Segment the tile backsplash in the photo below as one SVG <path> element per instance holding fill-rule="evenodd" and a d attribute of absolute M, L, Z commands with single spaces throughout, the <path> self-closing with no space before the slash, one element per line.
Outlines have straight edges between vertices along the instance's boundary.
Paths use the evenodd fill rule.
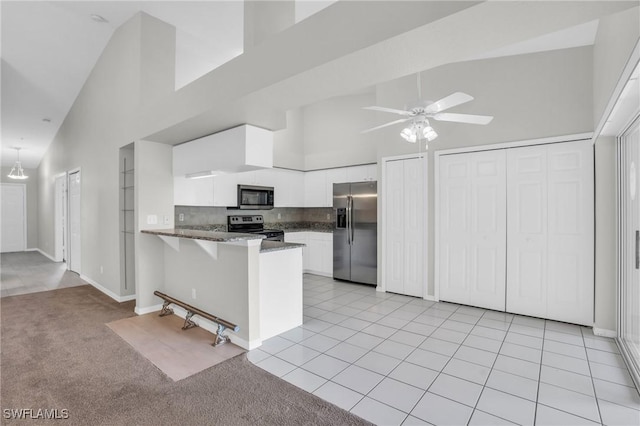
<path fill-rule="evenodd" d="M 275 208 L 271 210 L 234 210 L 221 207 L 179 206 L 175 207 L 175 227 L 212 230 L 226 230 L 227 216 L 232 215 L 249 215 L 260 214 L 264 216 L 265 228 L 286 229 L 311 229 L 328 230 L 332 229 L 335 218 L 335 213 L 332 207 L 322 208 Z M 179 221 L 181 213 L 185 217 Z"/>

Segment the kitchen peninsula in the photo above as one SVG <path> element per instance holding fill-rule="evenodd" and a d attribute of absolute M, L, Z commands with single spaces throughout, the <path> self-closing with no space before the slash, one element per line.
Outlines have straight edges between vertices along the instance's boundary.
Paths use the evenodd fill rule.
<path fill-rule="evenodd" d="M 145 257 L 146 262 L 159 270 L 155 271 L 156 280 L 139 280 L 136 312 L 140 314 L 160 310 L 162 300 L 153 295 L 154 290 L 158 290 L 184 302 L 238 325 L 240 330 L 236 333 L 226 330 L 232 342 L 246 349 L 252 349 L 261 345 L 264 340 L 302 324 L 302 244 L 297 244 L 262 240 L 262 235 L 179 229 L 161 229 L 157 230 L 142 230 L 140 234 L 141 249 L 136 255 Z M 201 327 L 215 331 L 215 326 L 202 318 L 197 318 Z"/>

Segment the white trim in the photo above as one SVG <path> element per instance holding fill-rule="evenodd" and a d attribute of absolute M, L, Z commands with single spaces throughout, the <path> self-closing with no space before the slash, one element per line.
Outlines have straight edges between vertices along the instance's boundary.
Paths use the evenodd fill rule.
<path fill-rule="evenodd" d="M 425 295 L 423 298 L 423 300 L 431 301 L 435 302 L 439 302 L 439 301 L 436 297 L 428 295 Z"/>
<path fill-rule="evenodd" d="M 80 173 L 80 215 L 82 218 L 82 176 L 81 167 L 77 167 L 67 171 L 66 187 L 67 195 L 66 200 L 67 206 L 66 225 L 66 237 L 65 241 L 67 242 L 65 249 L 67 268 L 67 270 L 72 271 L 71 267 L 72 260 L 71 249 L 71 227 L 70 220 L 71 216 L 70 211 L 70 179 L 72 174 L 76 173 Z M 79 266 L 79 270 L 72 272 L 76 272 L 82 277 L 82 258 L 81 254 L 82 246 L 81 239 L 82 241 L 82 220 L 80 223 L 80 245 L 78 254 L 80 258 Z"/>
<path fill-rule="evenodd" d="M 611 338 L 615 338 L 617 334 L 614 330 L 613 330 L 598 328 L 594 326 L 592 330 L 594 335 L 604 337 Z"/>
<path fill-rule="evenodd" d="M 593 140 L 595 141 L 600 135 L 619 98 L 623 91 L 623 90 L 640 60 L 640 39 L 636 44 L 630 56 L 627 61 L 608 102 L 595 130 L 593 133 Z"/>
<path fill-rule="evenodd" d="M 163 305 L 161 304 L 157 304 L 159 305 L 155 305 L 143 308 L 139 308 L 138 306 L 135 307 L 134 312 L 138 315 L 143 315 L 159 311 L 161 310 Z"/>
<path fill-rule="evenodd" d="M 49 259 L 54 262 L 58 263 L 61 261 L 58 261 L 52 256 L 42 250 L 38 248 L 33 248 L 35 249 L 29 249 L 26 251 L 36 251 L 38 252 Z"/>
<path fill-rule="evenodd" d="M 558 136 L 533 139 L 513 141 L 503 142 L 486 145 L 471 146 L 456 148 L 434 151 L 434 160 L 444 155 L 473 152 L 520 147 L 547 144 L 560 143 L 593 139 L 593 132 L 586 132 L 588 133 L 573 134 Z"/>
<path fill-rule="evenodd" d="M 64 260 L 64 250 L 65 252 L 64 242 L 66 237 L 63 233 L 66 228 L 66 223 L 62 224 L 62 216 L 66 222 L 67 207 L 66 202 L 66 195 L 65 193 L 68 182 L 67 172 L 65 171 L 54 176 L 54 257 L 53 255 L 54 261 L 59 262 Z M 61 194 L 58 194 L 58 181 L 62 178 L 62 190 Z M 58 229 L 62 226 L 62 230 Z"/>
<path fill-rule="evenodd" d="M 119 296 L 115 293 L 85 275 L 79 274 L 80 278 L 87 282 L 98 290 L 120 303 L 132 300 L 134 300 L 136 296 L 135 295 Z"/>

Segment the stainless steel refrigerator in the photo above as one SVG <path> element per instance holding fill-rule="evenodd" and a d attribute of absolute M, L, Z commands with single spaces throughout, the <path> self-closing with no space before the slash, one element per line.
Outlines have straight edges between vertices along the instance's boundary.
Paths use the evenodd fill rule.
<path fill-rule="evenodd" d="M 333 185 L 333 204 L 336 214 L 336 220 L 333 237 L 333 278 L 368 284 L 377 285 L 377 182 L 359 182 L 357 183 L 342 183 Z"/>

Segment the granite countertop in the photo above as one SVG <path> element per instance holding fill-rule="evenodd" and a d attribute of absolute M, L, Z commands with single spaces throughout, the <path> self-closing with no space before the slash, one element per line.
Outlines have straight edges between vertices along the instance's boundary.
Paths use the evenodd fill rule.
<path fill-rule="evenodd" d="M 292 249 L 304 247 L 306 244 L 292 243 L 275 241 L 271 241 L 263 240 L 261 243 L 260 253 L 278 251 Z"/>
<path fill-rule="evenodd" d="M 157 230 L 142 230 L 139 232 L 154 235 L 175 237 L 191 239 L 204 240 L 216 242 L 227 242 L 247 240 L 255 240 L 264 239 L 265 236 L 258 234 L 232 233 L 215 231 L 209 231 L 186 229 L 161 229 Z"/>

